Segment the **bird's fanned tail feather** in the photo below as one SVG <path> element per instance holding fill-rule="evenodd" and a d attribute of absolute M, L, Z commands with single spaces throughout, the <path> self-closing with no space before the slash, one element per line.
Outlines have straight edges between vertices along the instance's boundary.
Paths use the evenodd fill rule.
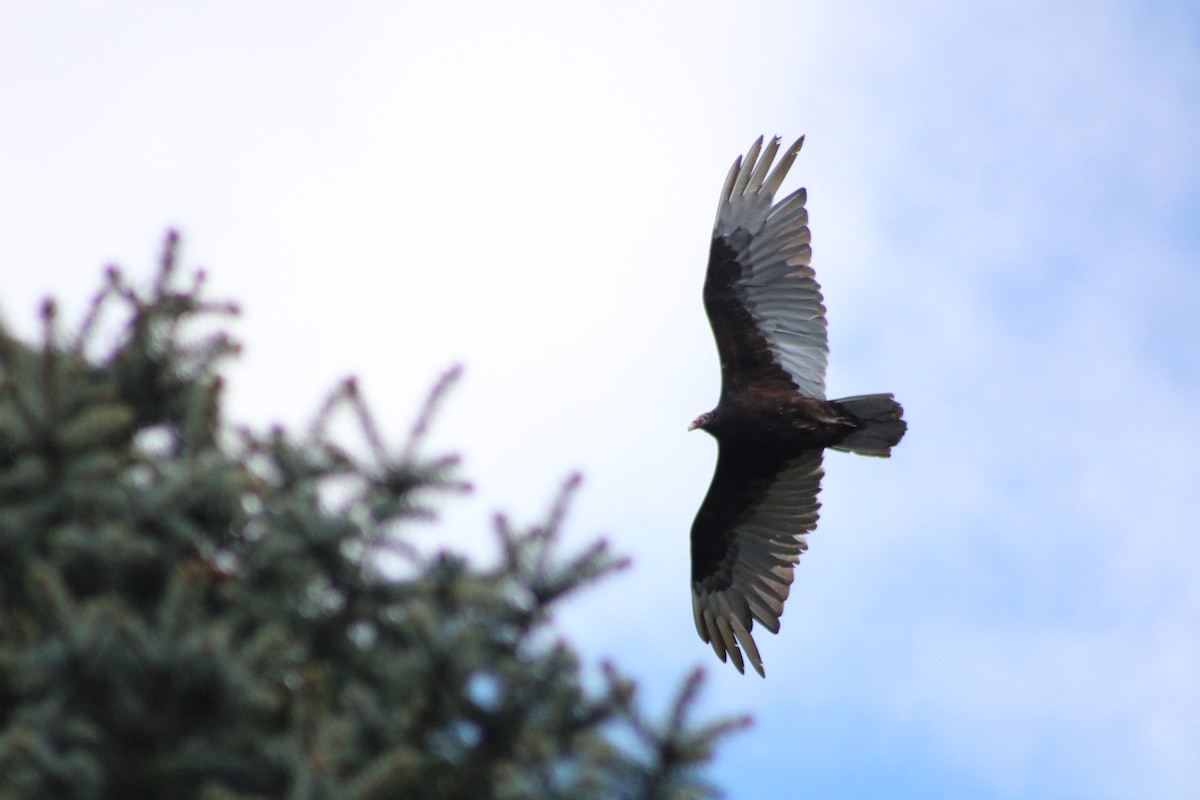
<path fill-rule="evenodd" d="M 837 450 L 875 457 L 889 457 L 891 448 L 900 442 L 908 427 L 902 417 L 903 409 L 890 393 L 846 397 L 836 400 L 834 404 L 855 417 L 861 426 L 831 448 Z"/>

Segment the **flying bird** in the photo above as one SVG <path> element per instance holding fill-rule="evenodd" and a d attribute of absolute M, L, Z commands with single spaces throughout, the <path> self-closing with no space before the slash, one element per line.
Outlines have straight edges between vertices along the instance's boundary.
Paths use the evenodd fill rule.
<path fill-rule="evenodd" d="M 800 553 L 807 549 L 806 536 L 817 525 L 824 448 L 886 458 L 906 432 L 902 406 L 888 393 L 826 400 L 824 383 L 828 352 L 824 301 L 811 266 L 810 232 L 803 187 L 774 204 L 774 197 L 804 142 L 803 136 L 787 149 L 772 171 L 780 140 L 775 137 L 764 149 L 761 136 L 744 156 L 735 160 L 720 194 L 703 295 L 721 363 L 722 384 L 718 406 L 694 419 L 688 430 L 703 429 L 717 439 L 719 448 L 715 474 L 691 530 L 693 611 L 698 633 L 724 663 L 728 655 L 741 673 L 746 659 L 765 678 L 761 656 L 752 634 L 755 622 L 776 634 Z"/>

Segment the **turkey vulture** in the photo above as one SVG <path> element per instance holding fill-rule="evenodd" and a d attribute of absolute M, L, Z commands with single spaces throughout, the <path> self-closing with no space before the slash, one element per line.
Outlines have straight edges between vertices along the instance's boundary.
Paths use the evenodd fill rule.
<path fill-rule="evenodd" d="M 799 556 L 807 547 L 805 537 L 817 524 L 824 447 L 885 458 L 906 432 L 902 406 L 887 393 L 826 400 L 824 381 L 828 352 L 823 299 L 812 268 L 805 188 L 771 204 L 804 141 L 801 136 L 770 170 L 780 144 L 776 137 L 764 149 L 762 136 L 732 166 L 720 195 L 703 296 L 721 362 L 722 384 L 718 406 L 694 420 L 688 430 L 703 429 L 718 440 L 719 452 L 714 477 L 692 527 L 692 596 L 696 630 L 724 662 L 729 655 L 739 672 L 744 672 L 743 653 L 760 676 L 765 676 L 760 655 L 751 633 L 755 621 L 776 634 Z"/>

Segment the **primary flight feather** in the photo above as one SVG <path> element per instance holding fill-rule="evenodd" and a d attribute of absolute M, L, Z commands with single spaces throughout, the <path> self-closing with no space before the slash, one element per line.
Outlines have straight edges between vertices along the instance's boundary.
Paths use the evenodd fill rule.
<path fill-rule="evenodd" d="M 776 634 L 800 553 L 807 548 L 805 536 L 817 526 L 823 450 L 829 448 L 885 458 L 906 432 L 901 406 L 887 393 L 826 400 L 824 382 L 828 351 L 824 302 L 812 267 L 805 189 L 801 188 L 775 204 L 774 197 L 802 146 L 803 136 L 787 149 L 772 170 L 780 140 L 774 137 L 764 148 L 761 136 L 744 156 L 734 162 L 720 195 L 703 296 L 720 357 L 722 384 L 718 405 L 692 422 L 688 429 L 704 429 L 719 441 L 715 474 L 692 528 L 692 595 L 696 630 L 722 660 L 730 658 L 741 673 L 746 659 L 761 676 L 765 674 L 752 631 L 756 622 Z"/>

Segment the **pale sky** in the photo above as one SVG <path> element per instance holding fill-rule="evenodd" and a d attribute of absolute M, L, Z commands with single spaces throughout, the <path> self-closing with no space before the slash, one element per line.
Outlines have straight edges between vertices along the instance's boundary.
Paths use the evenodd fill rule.
<path fill-rule="evenodd" d="M 258 425 L 307 422 L 337 379 L 355 373 L 398 442 L 438 373 L 460 361 L 467 371 L 438 420 L 429 455 L 460 448 L 476 494 L 451 504 L 420 542 L 488 553 L 493 511 L 534 523 L 571 470 L 586 475 L 565 536 L 573 549 L 603 535 L 634 567 L 580 599 L 556 623 L 593 663 L 609 657 L 638 680 L 654 708 L 695 664 L 708 668 L 703 713 L 753 713 L 757 726 L 724 746 L 710 776 L 734 798 L 1186 798 L 1200 796 L 1200 546 L 1193 504 L 1200 481 L 1200 8 L 1191 3 L 854 2 L 352 3 L 0 2 L 0 305 L 7 323 L 33 333 L 39 299 L 50 292 L 78 314 L 111 261 L 148 280 L 167 226 L 183 232 L 185 265 L 208 269 L 212 294 L 240 301 L 246 357 L 230 371 L 230 418 Z M 699 296 L 717 195 L 729 165 L 759 134 L 809 137 L 783 190 L 808 186 L 815 267 L 829 307 L 831 396 L 892 390 L 905 405 L 910 431 L 890 461 L 828 455 L 821 521 L 798 571 L 779 636 L 758 636 L 768 678 L 739 675 L 695 637 L 688 586 L 688 529 L 713 471 L 715 443 L 685 425 L 715 403 L 720 375 Z"/>

